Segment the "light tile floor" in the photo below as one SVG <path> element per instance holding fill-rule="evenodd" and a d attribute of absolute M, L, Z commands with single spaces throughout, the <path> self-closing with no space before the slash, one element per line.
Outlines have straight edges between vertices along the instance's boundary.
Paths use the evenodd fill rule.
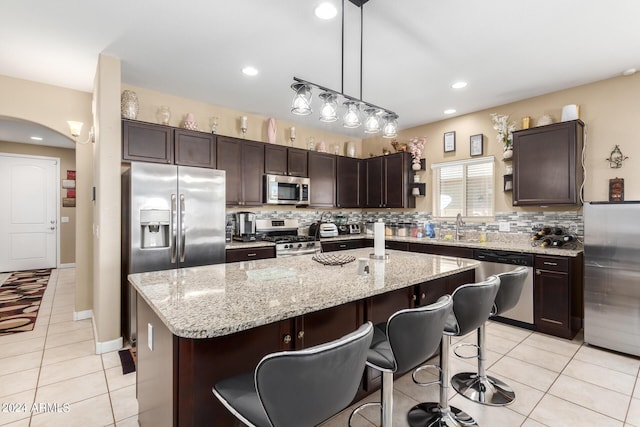
<path fill-rule="evenodd" d="M 52 427 L 57 426 L 137 426 L 137 401 L 135 397 L 135 373 L 123 375 L 117 351 L 96 356 L 92 320 L 73 321 L 73 311 L 75 284 L 75 269 L 53 270 L 33 331 L 0 337 L 0 425 L 13 427 L 34 426 Z"/>
<path fill-rule="evenodd" d="M 91 320 L 72 321 L 75 269 L 53 270 L 34 331 L 0 337 L 0 426 L 137 426 L 137 402 L 135 398 L 135 373 L 123 376 L 117 351 L 96 356 Z M 451 404 L 471 414 L 480 426 L 489 427 L 579 427 L 599 426 L 640 427 L 640 358 L 621 355 L 585 345 L 580 335 L 572 341 L 552 337 L 490 321 L 487 327 L 488 372 L 502 379 L 514 388 L 518 399 L 508 407 L 489 407 L 474 403 L 452 392 Z M 406 413 L 415 404 L 425 401 L 437 401 L 438 386 L 422 388 L 414 385 L 408 373 L 394 382 L 394 426 L 407 426 Z M 370 407 L 354 419 L 353 427 L 370 427 L 378 424 L 378 410 Z M 475 370 L 475 362 L 451 356 L 451 373 Z M 344 426 L 354 405 L 325 423 L 323 427 Z M 453 342 L 475 342 L 475 332 Z M 379 394 L 375 393 L 364 400 L 371 401 L 378 399 Z"/>

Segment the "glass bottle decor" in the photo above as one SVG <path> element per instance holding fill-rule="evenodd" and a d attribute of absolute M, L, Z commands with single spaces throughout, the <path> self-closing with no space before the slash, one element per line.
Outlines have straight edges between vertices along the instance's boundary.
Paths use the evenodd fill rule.
<path fill-rule="evenodd" d="M 138 98 L 135 92 L 130 90 L 124 90 L 121 95 L 121 114 L 123 118 L 135 120 L 137 116 L 139 108 Z"/>
<path fill-rule="evenodd" d="M 163 125 L 168 125 L 171 116 L 171 112 L 169 107 L 163 105 L 158 108 L 157 115 L 158 122 Z"/>

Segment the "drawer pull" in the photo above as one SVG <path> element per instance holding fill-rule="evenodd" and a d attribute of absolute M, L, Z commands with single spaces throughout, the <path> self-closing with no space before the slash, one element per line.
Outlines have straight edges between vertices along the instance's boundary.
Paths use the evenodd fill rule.
<path fill-rule="evenodd" d="M 554 262 L 552 262 L 544 261 L 543 264 L 546 265 L 554 266 L 558 266 L 558 263 Z"/>
<path fill-rule="evenodd" d="M 304 336 L 304 331 L 299 331 L 297 335 L 298 339 L 302 339 Z"/>
<path fill-rule="evenodd" d="M 412 297 L 412 301 L 416 301 L 417 300 L 417 296 L 414 294 Z"/>
<path fill-rule="evenodd" d="M 283 337 L 283 341 L 285 344 L 289 344 L 291 341 L 291 335 L 288 334 Z"/>
<path fill-rule="evenodd" d="M 426 298 L 426 294 L 424 293 L 421 294 L 421 299 L 425 300 L 424 299 Z"/>
<path fill-rule="evenodd" d="M 247 253 L 247 257 L 252 257 L 257 256 L 257 253 Z"/>
<path fill-rule="evenodd" d="M 547 322 L 559 325 L 561 325 L 564 323 L 557 321 L 545 318 L 541 318 L 541 320 Z"/>
<path fill-rule="evenodd" d="M 341 248 L 345 248 L 348 246 L 345 244 L 340 244 L 339 247 Z"/>

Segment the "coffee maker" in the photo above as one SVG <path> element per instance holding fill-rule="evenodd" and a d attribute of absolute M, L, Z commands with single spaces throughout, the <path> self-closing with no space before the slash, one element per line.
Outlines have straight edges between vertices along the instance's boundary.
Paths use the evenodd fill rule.
<path fill-rule="evenodd" d="M 256 214 L 249 212 L 237 212 L 235 219 L 235 227 L 234 240 L 247 242 L 256 240 Z"/>

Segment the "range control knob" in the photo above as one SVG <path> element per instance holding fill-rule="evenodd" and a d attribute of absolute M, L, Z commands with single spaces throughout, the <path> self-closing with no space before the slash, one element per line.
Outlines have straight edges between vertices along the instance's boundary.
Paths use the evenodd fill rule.
<path fill-rule="evenodd" d="M 302 243 L 299 243 L 298 246 L 298 248 L 302 248 L 303 244 L 302 246 Z"/>

